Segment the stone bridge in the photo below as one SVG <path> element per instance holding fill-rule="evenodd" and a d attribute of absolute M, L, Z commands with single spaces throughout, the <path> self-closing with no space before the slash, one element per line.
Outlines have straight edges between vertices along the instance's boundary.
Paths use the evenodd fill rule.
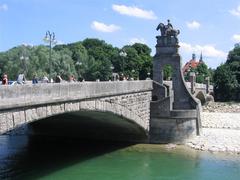
<path fill-rule="evenodd" d="M 72 114 L 79 115 L 76 121 L 81 121 L 81 114 L 85 117 L 89 115 L 89 119 L 98 118 L 102 120 L 106 119 L 105 124 L 117 118 L 119 122 L 110 122 L 120 125 L 115 127 L 121 127 L 124 123 L 129 122 L 124 129 L 131 129 L 131 126 L 142 130 L 147 134 L 149 130 L 150 110 L 150 103 L 152 96 L 152 80 L 146 80 L 144 81 L 125 81 L 103 82 L 62 83 L 27 85 L 5 86 L 0 86 L 0 134 L 5 133 L 26 124 L 41 120 L 50 117 L 54 117 L 63 114 Z"/>
<path fill-rule="evenodd" d="M 166 34 L 161 32 L 161 36 L 157 36 L 156 53 L 153 58 L 153 80 L 137 81 L 94 82 L 48 84 L 5 86 L 0 86 L 0 134 L 8 132 L 15 128 L 21 127 L 26 124 L 30 124 L 33 128 L 41 126 L 43 131 L 49 133 L 54 132 L 58 130 L 66 135 L 75 135 L 79 133 L 88 138 L 93 134 L 102 139 L 139 141 L 146 140 L 151 143 L 170 143 L 168 142 L 180 143 L 190 137 L 201 134 L 201 104 L 194 96 L 198 98 L 204 103 L 208 94 L 212 92 L 212 87 L 208 85 L 200 85 L 195 83 L 194 76 L 190 84 L 185 82 L 181 69 L 181 58 L 178 52 L 180 46 L 177 35 Z M 163 69 L 165 65 L 170 65 L 173 69 L 172 82 L 163 82 Z M 139 134 L 139 136 L 133 135 Z"/>
<path fill-rule="evenodd" d="M 187 88 L 192 95 L 201 101 L 202 105 L 203 104 L 207 101 L 209 96 L 213 96 L 214 95 L 213 90 L 213 86 L 209 84 L 209 80 L 208 82 L 207 80 L 205 84 L 196 83 L 193 78 L 189 78 L 193 81 L 189 82 L 185 82 L 185 84 Z M 171 90 L 172 86 L 172 81 L 164 81 L 164 84 L 170 88 Z"/>

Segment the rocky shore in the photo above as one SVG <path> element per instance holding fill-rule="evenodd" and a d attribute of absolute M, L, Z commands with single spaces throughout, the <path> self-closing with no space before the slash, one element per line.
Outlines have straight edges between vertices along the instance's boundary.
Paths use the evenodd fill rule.
<path fill-rule="evenodd" d="M 240 154 L 240 103 L 217 103 L 212 102 L 207 105 L 203 107 L 203 111 L 201 114 L 202 126 L 202 130 L 201 135 L 187 140 L 186 144 L 192 148 L 200 150 L 206 150 L 214 152 L 229 152 L 236 153 Z"/>

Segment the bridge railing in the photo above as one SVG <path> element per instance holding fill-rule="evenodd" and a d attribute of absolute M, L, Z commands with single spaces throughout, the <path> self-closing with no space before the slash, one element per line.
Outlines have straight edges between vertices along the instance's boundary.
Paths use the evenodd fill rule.
<path fill-rule="evenodd" d="M 30 106 L 35 105 L 49 103 L 53 103 L 76 100 L 108 96 L 125 94 L 137 92 L 141 92 L 148 91 L 152 90 L 152 80 L 146 80 L 144 81 L 130 81 L 98 82 L 64 83 L 51 83 L 31 85 L 2 86 L 0 86 L 0 110 L 11 108 Z"/>
<path fill-rule="evenodd" d="M 194 83 L 195 90 L 200 91 L 206 92 L 207 85 L 206 84 Z M 186 85 L 189 90 L 191 90 L 191 82 L 185 82 Z M 172 86 L 172 81 L 164 81 L 164 83 L 170 86 Z M 213 91 L 213 85 L 209 85 L 209 90 L 212 91 Z"/>

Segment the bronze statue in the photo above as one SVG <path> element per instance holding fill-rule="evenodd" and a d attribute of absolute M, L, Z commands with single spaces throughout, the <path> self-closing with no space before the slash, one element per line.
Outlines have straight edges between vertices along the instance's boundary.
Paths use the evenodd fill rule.
<path fill-rule="evenodd" d="M 170 20 L 166 20 L 169 22 L 167 23 L 169 24 L 165 25 L 162 23 L 159 24 L 156 29 L 158 31 L 160 28 L 161 36 L 172 36 L 176 37 L 180 32 L 179 30 L 173 29 L 173 27 L 171 23 L 170 24 Z"/>

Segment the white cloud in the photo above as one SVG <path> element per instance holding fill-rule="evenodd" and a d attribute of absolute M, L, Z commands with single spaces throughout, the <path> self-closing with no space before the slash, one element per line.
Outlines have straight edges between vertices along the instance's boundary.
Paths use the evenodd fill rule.
<path fill-rule="evenodd" d="M 193 45 L 186 43 L 182 42 L 182 44 L 180 41 L 180 48 L 183 52 L 188 53 L 194 53 L 192 52 L 199 54 L 202 52 L 202 53 L 205 57 L 218 58 L 222 58 L 226 59 L 227 55 L 228 54 L 223 51 L 217 49 L 212 45 L 202 45 L 204 46 L 198 45 Z"/>
<path fill-rule="evenodd" d="M 91 25 L 92 29 L 102 32 L 110 33 L 113 32 L 117 31 L 121 29 L 119 26 L 113 24 L 107 25 L 103 23 L 95 21 L 93 21 Z"/>
<path fill-rule="evenodd" d="M 194 20 L 195 21 L 190 22 L 186 22 L 188 28 L 191 29 L 199 29 L 200 27 L 200 23 Z"/>
<path fill-rule="evenodd" d="M 132 16 L 145 19 L 149 19 L 153 20 L 157 19 L 157 17 L 152 10 L 147 10 L 141 9 L 135 6 L 131 6 L 119 5 L 113 4 L 112 7 L 113 10 L 121 14 L 125 15 Z"/>
<path fill-rule="evenodd" d="M 233 9 L 229 11 L 232 15 L 239 17 L 240 17 L 240 5 L 235 9 Z"/>
<path fill-rule="evenodd" d="M 57 39 L 56 44 L 59 45 L 65 44 L 63 41 L 59 40 L 58 41 Z"/>
<path fill-rule="evenodd" d="M 232 40 L 236 42 L 240 42 L 240 34 L 235 34 L 232 36 Z"/>
<path fill-rule="evenodd" d="M 144 38 L 131 38 L 129 42 L 131 45 L 135 43 L 139 43 L 146 44 L 146 42 Z"/>
<path fill-rule="evenodd" d="M 7 11 L 8 9 L 8 8 L 7 4 L 0 4 L 0 11 Z"/>

